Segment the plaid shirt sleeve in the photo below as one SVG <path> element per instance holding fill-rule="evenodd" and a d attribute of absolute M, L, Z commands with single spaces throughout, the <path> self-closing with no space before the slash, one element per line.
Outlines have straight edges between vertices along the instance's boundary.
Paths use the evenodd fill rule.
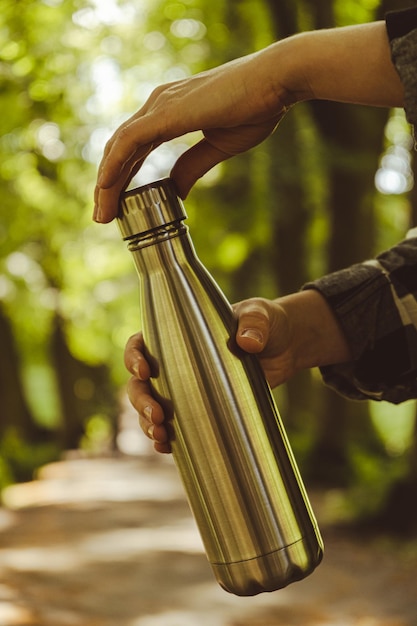
<path fill-rule="evenodd" d="M 333 273 L 305 286 L 319 290 L 328 302 L 338 319 L 351 347 L 353 359 L 348 363 L 321 368 L 324 382 L 344 395 L 353 399 L 364 399 L 385 400 L 396 404 L 411 398 L 417 398 L 417 229 L 413 229 L 404 241 L 370 261 L 355 265 L 347 269 Z"/>

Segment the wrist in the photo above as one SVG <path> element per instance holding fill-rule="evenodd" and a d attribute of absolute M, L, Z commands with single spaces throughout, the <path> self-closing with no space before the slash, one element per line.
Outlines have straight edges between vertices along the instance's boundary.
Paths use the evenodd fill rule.
<path fill-rule="evenodd" d="M 308 33 L 299 34 L 280 40 L 266 48 L 260 53 L 263 57 L 261 61 L 263 66 L 266 70 L 266 76 L 265 78 L 276 101 L 283 104 L 288 107 L 300 102 L 314 98 L 310 83 L 306 73 L 305 42 L 307 42 L 312 33 Z"/>
<path fill-rule="evenodd" d="M 316 290 L 310 289 L 283 297 L 276 301 L 286 313 L 289 325 L 290 348 L 293 358 L 294 366 L 297 371 L 309 368 L 346 362 L 351 359 L 350 349 L 342 329 L 336 317 L 323 296 Z"/>

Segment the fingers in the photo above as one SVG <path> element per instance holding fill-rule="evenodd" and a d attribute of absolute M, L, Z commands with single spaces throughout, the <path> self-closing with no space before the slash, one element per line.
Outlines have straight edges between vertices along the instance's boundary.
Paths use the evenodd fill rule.
<path fill-rule="evenodd" d="M 164 414 L 162 408 L 154 399 L 152 395 L 150 386 L 147 381 L 142 381 L 132 377 L 129 381 L 127 387 L 128 396 L 131 403 L 138 413 L 139 417 L 139 424 L 144 434 L 154 441 L 154 446 L 157 451 L 162 452 L 169 453 L 171 450 L 167 431 L 164 425 Z"/>
<path fill-rule="evenodd" d="M 119 130 L 109 152 L 105 154 L 99 169 L 99 173 L 98 184 L 102 190 L 111 188 L 131 173 L 133 167 L 138 163 L 143 162 L 154 148 L 157 142 L 141 143 L 133 124 Z"/>
<path fill-rule="evenodd" d="M 124 354 L 124 361 L 126 369 L 134 376 L 140 380 L 147 381 L 151 375 L 151 372 L 149 364 L 145 358 L 143 353 L 144 351 L 144 344 L 142 332 L 138 332 L 129 338 L 126 344 Z"/>
<path fill-rule="evenodd" d="M 128 185 L 133 176 L 137 173 L 148 155 L 164 141 L 169 139 L 168 135 L 162 139 L 149 141 L 149 129 L 145 130 L 144 117 L 140 119 L 135 118 L 121 127 L 108 143 L 99 170 L 99 177 L 95 192 L 94 220 L 103 223 L 109 222 L 117 215 L 120 194 Z M 188 150 L 178 159 L 171 172 L 181 198 L 185 198 L 196 181 L 219 163 L 235 155 L 248 150 L 262 141 L 274 131 L 278 118 L 274 116 L 271 120 L 255 125 L 246 125 L 239 127 L 204 130 L 205 138 Z M 182 133 L 178 130 L 177 135 Z"/>
<path fill-rule="evenodd" d="M 106 157 L 95 191 L 94 197 L 95 203 L 93 217 L 96 222 L 107 223 L 117 216 L 120 194 L 127 186 L 132 178 L 139 170 L 147 156 L 160 144 L 151 144 L 142 147 L 136 151 L 124 162 L 117 157 L 118 144 L 115 142 L 112 149 Z M 195 182 L 217 164 L 229 158 L 230 155 L 210 144 L 207 140 L 203 139 L 183 154 L 176 162 L 171 172 L 171 176 L 175 182 L 180 198 L 185 199 Z M 111 170 L 109 164 L 112 158 L 111 165 Z"/>
<path fill-rule="evenodd" d="M 120 126 L 108 141 L 105 146 L 102 159 L 99 167 L 98 178 L 98 182 L 104 189 L 114 185 L 124 166 L 136 153 L 142 147 L 152 146 L 151 136 L 147 136 L 147 131 L 149 135 L 149 125 L 143 123 L 143 119 L 149 109 L 160 92 L 166 86 L 162 86 L 154 90 L 154 91 L 142 107 L 124 122 Z M 109 167 L 109 158 L 110 157 L 111 164 Z"/>
<path fill-rule="evenodd" d="M 156 142 L 138 147 L 133 123 L 120 129 L 117 136 L 110 141 L 111 145 L 105 152 L 99 172 L 99 177 L 94 196 L 95 204 L 94 208 L 93 219 L 101 223 L 107 223 L 117 216 L 120 194 L 140 168 L 147 157 L 161 142 Z M 218 148 L 207 140 L 203 139 L 184 153 L 177 161 L 171 172 L 171 176 L 176 184 L 180 198 L 185 199 L 195 182 L 217 164 L 229 158 L 230 154 Z M 131 149 L 130 156 L 126 160 L 125 155 Z"/>
<path fill-rule="evenodd" d="M 94 205 L 93 220 L 102 223 L 107 223 L 117 216 L 118 211 L 120 194 L 128 185 L 133 176 L 138 172 L 144 161 L 151 151 L 160 144 L 152 143 L 135 149 L 126 160 L 122 162 L 122 157 L 117 157 L 117 152 L 120 148 L 115 141 L 114 147 L 104 158 L 100 167 L 98 182 L 94 192 Z"/>
<path fill-rule="evenodd" d="M 161 135 L 161 131 L 154 131 L 151 142 L 150 130 L 145 123 L 146 115 L 140 118 L 138 113 L 118 130 L 107 144 L 99 170 L 99 176 L 94 195 L 95 201 L 93 220 L 106 224 L 117 215 L 120 194 L 128 185 L 133 176 L 137 173 L 148 155 L 162 143 L 170 138 L 171 134 Z M 196 181 L 217 164 L 235 155 L 248 150 L 262 141 L 272 133 L 280 116 L 275 116 L 265 122 L 240 126 L 205 130 L 203 139 L 184 153 L 177 161 L 171 172 L 181 198 L 185 198 Z M 178 128 L 176 136 L 181 135 L 185 130 Z"/>
<path fill-rule="evenodd" d="M 138 413 L 139 417 L 139 424 L 144 434 L 154 441 L 154 447 L 158 452 L 167 453 L 171 452 L 171 448 L 167 431 L 164 424 L 165 415 L 162 408 L 158 402 L 154 399 L 149 379 L 151 375 L 151 368 L 143 353 L 145 349 L 142 332 L 138 332 L 129 338 L 126 345 L 124 355 L 124 362 L 126 367 L 133 375 L 127 386 L 127 391 L 129 399 L 132 405 Z"/>
<path fill-rule="evenodd" d="M 163 142 L 170 138 L 169 136 L 162 138 L 163 130 L 162 125 L 162 116 L 155 114 L 149 119 L 148 113 L 152 108 L 159 95 L 169 88 L 171 84 L 167 84 L 155 89 L 143 107 L 121 125 L 106 144 L 99 168 L 98 179 L 94 194 L 95 205 L 93 215 L 93 219 L 98 222 L 107 223 L 117 216 L 120 194 L 128 185 L 133 176 L 138 172 L 147 156 Z"/>

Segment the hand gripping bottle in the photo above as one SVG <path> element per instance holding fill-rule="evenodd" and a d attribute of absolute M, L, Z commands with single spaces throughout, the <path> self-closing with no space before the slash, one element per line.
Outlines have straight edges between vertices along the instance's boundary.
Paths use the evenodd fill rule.
<path fill-rule="evenodd" d="M 126 192 L 121 199 L 118 225 L 134 260 L 140 279 L 141 319 L 148 359 L 152 366 L 154 392 L 163 406 L 172 431 L 172 451 L 210 563 L 219 584 L 226 590 L 237 595 L 245 596 L 278 589 L 307 576 L 320 563 L 323 552 L 322 540 L 275 404 L 256 357 L 231 348 L 237 325 L 230 304 L 196 255 L 187 227 L 183 222 L 187 215 L 170 178 Z"/>

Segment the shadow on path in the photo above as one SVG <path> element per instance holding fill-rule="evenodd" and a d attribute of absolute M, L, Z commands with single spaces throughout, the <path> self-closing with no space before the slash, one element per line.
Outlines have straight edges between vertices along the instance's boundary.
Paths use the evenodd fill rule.
<path fill-rule="evenodd" d="M 11 487 L 4 494 L 4 506 L 0 511 L 0 626 L 417 626 L 417 545 L 349 537 L 321 523 L 319 500 L 315 509 L 325 542 L 325 560 L 310 577 L 283 590 L 250 598 L 238 598 L 226 593 L 217 586 L 202 550 L 202 545 L 171 458 L 145 453 L 141 457 L 74 458 L 44 467 L 36 481 Z"/>

